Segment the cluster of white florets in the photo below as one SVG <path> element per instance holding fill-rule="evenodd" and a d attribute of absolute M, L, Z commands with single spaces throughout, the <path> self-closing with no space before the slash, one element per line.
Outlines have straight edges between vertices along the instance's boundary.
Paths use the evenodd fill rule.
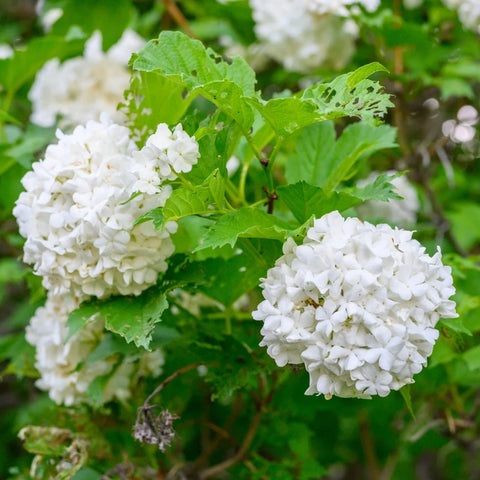
<path fill-rule="evenodd" d="M 156 282 L 158 273 L 167 270 L 165 259 L 171 255 L 174 248 L 169 235 L 177 228 L 175 223 L 168 224 L 164 230 L 156 231 L 150 221 L 134 226 L 136 219 L 153 208 L 163 206 L 171 191 L 171 186 L 160 186 L 164 178 L 160 173 L 159 160 L 150 157 L 150 152 L 144 155 L 130 139 L 128 128 L 114 124 L 104 117 L 101 122 L 88 122 L 86 126 L 79 126 L 69 135 L 58 133 L 59 143 L 48 147 L 43 161 L 34 163 L 32 172 L 27 173 L 22 181 L 26 191 L 21 194 L 14 210 L 22 235 L 26 238 L 24 260 L 34 265 L 35 273 L 43 277 L 43 285 L 55 295 L 70 292 L 79 296 L 92 295 L 101 298 L 114 294 L 137 295 Z M 197 143 L 185 133 L 179 141 L 166 147 L 167 155 L 170 149 L 175 149 L 170 165 L 178 172 L 185 168 L 179 145 L 188 149 L 186 156 L 192 162 Z M 165 124 L 162 128 L 168 130 Z"/>
<path fill-rule="evenodd" d="M 123 98 L 123 91 L 129 87 L 130 75 L 127 65 L 132 53 L 137 51 L 146 43 L 135 32 L 127 30 L 116 45 L 112 46 L 106 54 L 102 49 L 102 37 L 100 32 L 95 32 L 85 45 L 84 56 L 71 59 L 62 63 L 57 59 L 49 60 L 38 73 L 29 94 L 33 111 L 31 117 L 32 122 L 42 126 L 51 126 L 55 124 L 57 116 L 61 117 L 60 123 L 62 126 L 82 124 L 92 119 L 98 120 L 103 111 L 119 122 L 123 117 L 117 110 L 117 105 Z"/>
<path fill-rule="evenodd" d="M 310 11 L 320 15 L 330 14 L 347 17 L 350 15 L 349 7 L 362 5 L 367 11 L 371 12 L 375 11 L 380 5 L 380 0 L 310 0 L 308 7 Z"/>
<path fill-rule="evenodd" d="M 126 359 L 118 365 L 118 356 L 114 355 L 91 363 L 86 362 L 89 356 L 105 337 L 103 320 L 91 320 L 78 332 L 68 339 L 69 330 L 67 326 L 68 315 L 80 305 L 80 298 L 69 295 L 55 296 L 50 294 L 44 307 L 40 307 L 32 318 L 26 332 L 27 341 L 36 347 L 36 361 L 35 366 L 42 377 L 35 383 L 40 389 L 47 390 L 53 401 L 68 405 L 88 400 L 87 389 L 94 379 L 100 376 L 110 375 L 102 390 L 102 401 L 107 402 L 115 398 L 122 401 L 130 397 L 130 385 L 140 373 L 144 374 L 159 375 L 164 361 L 162 351 L 157 351 L 142 354 L 139 359 Z"/>
<path fill-rule="evenodd" d="M 354 40 L 357 34 L 357 25 L 351 20 L 346 20 L 330 10 L 329 13 L 321 15 L 316 12 L 314 7 L 319 8 L 316 4 L 306 0 L 302 0 L 294 2 L 287 0 L 249 0 L 252 8 L 256 35 L 265 47 L 264 52 L 275 60 L 283 64 L 286 69 L 301 72 L 309 72 L 321 66 L 336 68 L 341 68 L 347 63 L 354 51 Z"/>
<path fill-rule="evenodd" d="M 188 135 L 183 129 L 182 125 L 178 124 L 171 132 L 166 124 L 160 124 L 157 128 L 156 132 L 147 139 L 146 145 L 141 152 L 142 156 L 157 165 L 161 176 L 166 179 L 173 180 L 177 177 L 176 173 L 183 173 L 190 172 L 193 166 L 197 163 L 199 154 L 199 148 L 197 142 Z"/>
<path fill-rule="evenodd" d="M 399 226 L 408 226 L 415 223 L 420 206 L 416 190 L 405 175 L 397 177 L 390 181 L 394 187 L 394 192 L 401 196 L 403 199 L 391 199 L 387 202 L 371 200 L 358 206 L 357 209 L 362 218 L 368 218 L 383 219 Z M 358 182 L 358 186 L 364 186 L 372 182 L 379 176 L 380 172 L 374 172 L 365 180 Z M 392 175 L 398 172 L 392 170 L 385 173 Z"/>
<path fill-rule="evenodd" d="M 333 396 L 368 398 L 372 395 L 386 396 L 392 390 L 396 390 L 413 381 L 413 376 L 425 366 L 439 332 L 434 328 L 439 319 L 456 317 L 455 303 L 448 299 L 454 292 L 450 267 L 442 265 L 440 251 L 431 258 L 416 240 L 412 240 L 412 232 L 392 228 L 386 224 L 375 226 L 355 218 L 343 219 L 337 211 L 315 220 L 302 245 L 298 245 L 290 238 L 284 246 L 284 254 L 268 272 L 262 284 L 264 300 L 253 314 L 254 318 L 263 321 L 261 346 L 266 346 L 268 354 L 275 359 L 278 366 L 303 363 L 310 376 L 310 385 L 305 394 L 323 394 L 328 398 Z"/>
<path fill-rule="evenodd" d="M 164 184 L 165 180 L 175 178 L 175 173 L 190 171 L 199 158 L 198 143 L 178 126 L 171 132 L 165 124 L 160 125 L 141 151 L 131 139 L 129 129 L 114 123 L 104 114 L 100 122 L 90 121 L 84 126 L 79 126 L 69 135 L 58 132 L 58 143 L 47 148 L 44 160 L 33 163 L 33 171 L 26 174 L 22 181 L 26 191 L 21 194 L 14 209 L 21 234 L 25 237 L 24 260 L 34 265 L 35 273 L 43 277 L 43 284 L 50 293 L 46 305 L 38 309 L 27 330 L 27 340 L 37 347 L 36 365 L 41 375 L 38 386 L 49 391 L 52 399 L 59 403 L 71 404 L 85 399 L 85 392 L 93 379 L 113 372 L 103 391 L 104 400 L 127 397 L 133 372 L 158 372 L 163 360 L 157 354 L 144 356 L 144 362 L 139 366 L 126 359 L 116 368 L 117 359 L 113 357 L 78 368 L 103 338 L 103 322 L 92 321 L 67 342 L 68 329 L 66 324 L 69 313 L 90 296 L 104 298 L 114 294 L 138 294 L 156 282 L 159 273 L 167 269 L 166 259 L 174 250 L 170 235 L 176 228 L 176 222 L 169 222 L 164 230 L 155 230 L 151 221 L 135 225 L 137 218 L 152 209 L 164 205 L 171 192 L 171 186 Z"/>
<path fill-rule="evenodd" d="M 480 2 L 477 0 L 443 0 L 444 3 L 449 7 L 458 11 L 458 15 L 460 20 L 465 27 L 465 28 L 476 31 L 478 33 L 480 33 Z"/>

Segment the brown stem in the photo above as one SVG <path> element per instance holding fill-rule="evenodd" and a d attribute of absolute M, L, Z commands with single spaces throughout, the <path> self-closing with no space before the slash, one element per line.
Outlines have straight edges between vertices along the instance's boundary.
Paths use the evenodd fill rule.
<path fill-rule="evenodd" d="M 177 5 L 174 0 L 162 0 L 169 15 L 175 22 L 186 34 L 192 38 L 196 38 L 195 34 L 191 28 L 188 21 L 182 12 Z"/>
<path fill-rule="evenodd" d="M 188 365 L 181 368 L 175 372 L 166 379 L 147 397 L 144 403 L 144 408 L 148 408 L 150 400 L 160 392 L 167 385 L 176 378 L 181 375 L 193 369 L 205 364 L 201 362 Z M 210 366 L 213 364 L 209 365 Z"/>
<path fill-rule="evenodd" d="M 394 48 L 394 75 L 402 75 L 404 70 L 403 53 L 403 46 L 398 46 Z M 398 19 L 400 24 L 402 19 L 401 0 L 394 0 L 394 14 Z"/>
<path fill-rule="evenodd" d="M 238 452 L 228 459 L 200 472 L 198 476 L 199 480 L 203 480 L 218 474 L 228 469 L 235 464 L 243 460 L 245 455 L 249 448 L 257 432 L 260 423 L 264 408 L 272 399 L 273 395 L 273 387 L 267 395 L 264 394 L 266 387 L 266 380 L 264 376 L 260 376 L 258 379 L 258 386 L 260 394 L 260 398 L 255 401 L 256 407 L 256 411 L 250 423 L 249 427 Z"/>
<path fill-rule="evenodd" d="M 374 444 L 373 439 L 371 434 L 369 422 L 366 414 L 363 414 L 360 423 L 360 431 L 361 441 L 366 458 L 368 468 L 371 480 L 380 480 L 380 468 L 378 460 L 376 456 Z"/>
<path fill-rule="evenodd" d="M 270 193 L 267 187 L 265 186 L 264 185 L 263 189 L 266 194 L 267 201 L 266 201 L 265 205 L 267 205 L 267 213 L 269 214 L 273 214 L 275 200 L 278 199 L 278 195 L 274 192 Z"/>
<path fill-rule="evenodd" d="M 210 456 L 217 448 L 223 440 L 223 435 L 217 435 L 217 436 L 194 462 L 194 470 L 197 470 L 205 465 Z M 222 430 L 227 433 L 231 429 L 240 412 L 243 406 L 242 396 L 237 396 L 232 410 Z M 232 442 L 235 447 L 237 446 L 234 438 L 229 435 L 228 440 Z"/>
<path fill-rule="evenodd" d="M 263 413 L 262 408 L 259 408 L 253 417 L 247 432 L 241 445 L 237 453 L 228 459 L 218 464 L 206 469 L 199 474 L 199 479 L 203 480 L 218 474 L 221 472 L 226 470 L 243 459 L 244 456 L 251 444 L 255 436 L 260 424 L 261 417 Z"/>

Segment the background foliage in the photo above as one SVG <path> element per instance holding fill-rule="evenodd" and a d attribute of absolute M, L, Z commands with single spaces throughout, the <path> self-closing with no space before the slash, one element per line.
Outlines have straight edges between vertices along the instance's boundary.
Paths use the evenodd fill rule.
<path fill-rule="evenodd" d="M 480 295 L 480 173 L 478 137 L 467 143 L 455 142 L 442 131 L 443 122 L 454 118 L 462 105 L 479 107 L 480 44 L 478 34 L 464 29 L 453 11 L 437 1 L 426 1 L 419 9 L 407 10 L 398 2 L 384 1 L 376 13 L 359 15 L 360 34 L 354 59 L 340 72 L 319 69 L 305 78 L 272 62 L 256 74 L 242 58 L 223 59 L 224 37 L 247 46 L 256 40 L 248 2 L 127 0 L 50 0 L 47 7 L 61 7 L 64 13 L 48 33 L 43 32 L 32 1 L 3 2 L 0 41 L 16 47 L 13 58 L 0 60 L 0 290 L 1 430 L 5 454 L 0 456 L 0 478 L 27 479 L 35 454 L 36 478 L 123 478 L 348 479 L 446 479 L 479 477 Z M 61 408 L 35 387 L 34 349 L 24 339 L 25 326 L 45 296 L 39 280 L 21 261 L 23 243 L 11 213 L 21 189 L 20 180 L 54 139 L 54 128 L 42 128 L 29 123 L 30 105 L 26 95 L 39 68 L 50 58 L 68 58 L 81 54 L 85 41 L 95 29 L 103 33 L 104 49 L 114 44 L 128 25 L 152 41 L 130 62 L 134 75 L 123 105 L 136 129 L 181 121 L 187 132 L 198 139 L 202 159 L 178 186 L 163 208 L 154 210 L 138 221 L 153 221 L 158 228 L 173 219 L 180 225 L 174 239 L 176 251 L 159 283 L 135 299 L 122 297 L 86 303 L 68 319 L 72 333 L 93 313 L 101 312 L 109 333 L 87 361 L 91 362 L 114 355 L 124 359 L 143 349 L 164 349 L 166 362 L 161 378 L 141 378 L 128 402 L 101 403 L 105 377 L 94 381 L 88 391 L 92 404 Z M 281 254 L 281 245 L 287 236 L 302 237 L 311 219 L 337 209 L 355 216 L 355 206 L 369 199 L 386 200 L 396 197 L 387 174 L 361 188 L 356 182 L 372 171 L 404 170 L 417 189 L 422 207 L 414 230 L 431 254 L 439 244 L 453 270 L 459 319 L 440 321 L 441 334 L 427 368 L 415 377 L 416 383 L 386 397 L 363 400 L 303 396 L 309 377 L 302 369 L 278 368 L 259 345 L 259 325 L 249 315 L 260 300 L 259 280 Z M 139 406 L 163 380 L 186 366 L 199 364 L 167 385 L 153 401 L 179 416 L 174 425 L 178 436 L 166 453 L 134 441 L 131 434 Z M 190 312 L 178 295 L 178 289 L 211 299 Z M 233 153 L 240 159 L 240 168 L 230 177 L 225 166 Z"/>

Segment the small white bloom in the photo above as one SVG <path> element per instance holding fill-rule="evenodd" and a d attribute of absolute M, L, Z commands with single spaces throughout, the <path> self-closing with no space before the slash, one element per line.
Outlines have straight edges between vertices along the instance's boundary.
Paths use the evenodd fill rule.
<path fill-rule="evenodd" d="M 158 161 L 143 156 L 131 138 L 128 128 L 114 124 L 105 116 L 101 122 L 89 121 L 86 126 L 78 126 L 69 136 L 57 131 L 58 143 L 47 148 L 44 160 L 33 163 L 33 171 L 27 173 L 22 181 L 26 191 L 21 194 L 14 209 L 22 236 L 26 238 L 24 260 L 34 266 L 35 273 L 43 277 L 43 285 L 57 295 L 71 292 L 78 296 L 106 297 L 112 294 L 137 295 L 156 282 L 158 273 L 167 270 L 166 258 L 172 254 L 174 249 L 170 236 L 176 229 L 176 223 L 169 224 L 164 230 L 156 231 L 151 221 L 134 226 L 136 219 L 152 209 L 164 205 L 171 192 L 171 186 L 160 186 L 164 178 L 159 171 Z M 185 156 L 189 159 L 190 149 Z"/>
<path fill-rule="evenodd" d="M 89 356 L 104 338 L 104 320 L 96 320 L 92 317 L 82 329 L 70 338 L 68 338 L 69 331 L 67 321 L 69 314 L 80 305 L 80 299 L 67 294 L 61 296 L 49 295 L 44 306 L 37 309 L 26 330 L 26 340 L 36 348 L 35 366 L 40 374 L 40 379 L 36 381 L 37 388 L 48 391 L 51 399 L 60 404 L 64 404 L 68 406 L 82 402 L 88 402 L 87 388 L 98 376 L 111 375 L 102 391 L 102 401 L 107 402 L 115 398 L 122 402 L 131 396 L 131 384 L 141 375 L 159 376 L 164 360 L 163 353 L 159 351 L 148 352 L 141 355 L 139 359 L 131 356 L 118 364 L 118 357 L 114 355 L 92 363 L 86 362 Z"/>
<path fill-rule="evenodd" d="M 31 117 L 32 122 L 45 127 L 54 125 L 59 115 L 63 126 L 81 124 L 93 119 L 98 120 L 102 112 L 107 112 L 119 122 L 123 119 L 122 113 L 117 112 L 117 105 L 123 98 L 123 91 L 129 87 L 130 73 L 126 65 L 132 53 L 138 51 L 145 43 L 135 32 L 126 31 L 118 42 L 105 54 L 102 49 L 102 37 L 100 32 L 95 32 L 85 45 L 85 51 L 84 56 L 70 59 L 62 63 L 57 59 L 50 60 L 38 72 L 29 94 L 33 111 Z"/>
<path fill-rule="evenodd" d="M 0 59 L 4 59 L 9 58 L 13 56 L 14 52 L 13 48 L 10 45 L 6 44 L 0 44 Z"/>
<path fill-rule="evenodd" d="M 401 227 L 415 224 L 420 206 L 417 192 L 405 175 L 392 179 L 391 183 L 395 187 L 393 191 L 402 197 L 402 199 L 391 199 L 387 202 L 371 200 L 364 203 L 356 207 L 359 213 L 362 218 L 374 218 L 387 220 Z M 362 187 L 372 182 L 379 176 L 380 172 L 372 172 L 368 178 L 358 182 L 358 186 Z M 384 173 L 391 175 L 397 174 L 396 171 L 391 170 Z"/>
<path fill-rule="evenodd" d="M 275 360 L 278 366 L 303 363 L 310 376 L 310 384 L 306 394 L 322 394 L 329 398 L 333 396 L 368 398 L 372 395 L 386 396 L 392 390 L 396 390 L 413 381 L 413 376 L 425 366 L 439 332 L 434 328 L 439 319 L 456 317 L 455 303 L 448 298 L 455 293 L 450 268 L 442 265 L 440 251 L 431 258 L 412 236 L 412 232 L 392 228 L 386 224 L 375 226 L 355 218 L 344 219 L 337 211 L 315 220 L 302 245 L 297 245 L 290 237 L 284 245 L 283 253 L 262 283 L 264 300 L 253 313 L 254 319 L 263 321 L 261 346 L 266 346 L 268 354 Z"/>
<path fill-rule="evenodd" d="M 146 145 L 140 153 L 146 158 L 157 163 L 161 175 L 165 178 L 173 180 L 177 177 L 176 173 L 183 173 L 190 172 L 193 166 L 198 162 L 199 154 L 199 147 L 194 137 L 190 137 L 183 129 L 182 125 L 178 124 L 172 132 L 166 124 L 160 124 L 157 128 L 156 132 L 147 139 Z"/>

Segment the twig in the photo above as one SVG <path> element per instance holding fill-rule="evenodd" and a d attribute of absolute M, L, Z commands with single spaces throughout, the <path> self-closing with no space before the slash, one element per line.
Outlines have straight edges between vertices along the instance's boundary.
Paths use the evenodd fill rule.
<path fill-rule="evenodd" d="M 195 34 L 191 28 L 188 21 L 182 12 L 173 0 L 163 0 L 163 2 L 167 11 L 170 16 L 175 22 L 186 34 L 192 38 L 196 38 Z"/>
<path fill-rule="evenodd" d="M 255 436 L 260 424 L 261 417 L 263 413 L 262 408 L 259 408 L 253 417 L 248 430 L 240 447 L 236 454 L 224 461 L 205 470 L 199 474 L 199 479 L 203 480 L 213 476 L 229 468 L 243 459 L 244 456 L 251 444 Z"/>
<path fill-rule="evenodd" d="M 269 214 L 273 214 L 274 208 L 274 203 L 277 198 L 278 200 L 278 195 L 274 192 L 270 192 L 266 186 L 264 186 L 263 189 L 266 195 L 267 200 L 264 205 L 267 205 L 267 213 Z"/>
<path fill-rule="evenodd" d="M 230 467 L 243 460 L 245 455 L 249 448 L 257 432 L 260 423 L 264 408 L 272 399 L 273 395 L 273 387 L 270 391 L 268 395 L 264 395 L 266 384 L 266 380 L 264 376 L 258 378 L 259 384 L 260 398 L 254 399 L 256 404 L 256 411 L 251 421 L 246 434 L 241 445 L 236 453 L 228 459 L 204 470 L 198 474 L 199 480 L 203 480 L 218 474 L 230 468 Z"/>
<path fill-rule="evenodd" d="M 191 364 L 181 368 L 175 372 L 171 375 L 158 386 L 146 399 L 144 403 L 144 407 L 148 407 L 150 400 L 160 392 L 167 385 L 176 378 L 181 375 L 193 369 L 205 364 L 201 362 L 196 362 L 198 363 Z"/>
<path fill-rule="evenodd" d="M 378 460 L 376 456 L 373 440 L 371 433 L 369 424 L 368 419 L 364 413 L 360 420 L 360 431 L 361 441 L 366 458 L 371 480 L 380 480 L 380 468 Z"/>

